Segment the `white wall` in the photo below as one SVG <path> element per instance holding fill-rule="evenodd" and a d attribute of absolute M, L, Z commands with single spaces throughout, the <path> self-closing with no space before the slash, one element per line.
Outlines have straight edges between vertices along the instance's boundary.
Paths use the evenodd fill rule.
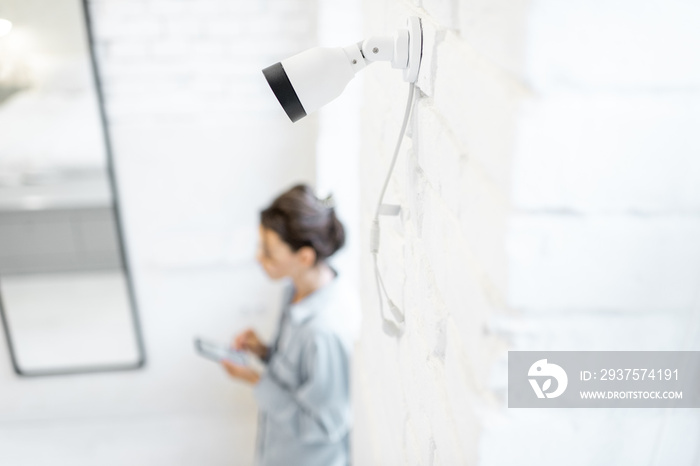
<path fill-rule="evenodd" d="M 192 341 L 194 334 L 225 341 L 244 326 L 255 325 L 268 336 L 276 319 L 280 285 L 268 282 L 253 259 L 257 238 L 258 211 L 293 182 L 315 180 L 317 118 L 310 117 L 292 126 L 262 77 L 261 69 L 316 42 L 315 2 L 303 0 L 230 1 L 122 0 L 95 0 L 90 2 L 125 226 L 147 352 L 147 366 L 141 371 L 25 380 L 13 375 L 5 346 L 0 344 L 0 464 L 101 464 L 248 464 L 252 456 L 256 409 L 248 387 L 230 380 L 221 369 L 195 356 Z"/>
<path fill-rule="evenodd" d="M 700 119 L 700 60 L 696 59 L 700 38 L 697 28 L 700 10 L 689 2 L 593 2 L 442 0 L 385 0 L 364 2 L 365 35 L 394 30 L 408 14 L 423 18 L 425 40 L 419 99 L 386 202 L 402 204 L 402 218 L 382 218 L 381 267 L 391 296 L 406 313 L 406 333 L 396 340 L 382 334 L 369 254 L 364 255 L 361 269 L 365 322 L 354 375 L 357 419 L 353 452 L 359 464 L 500 465 L 697 464 L 700 417 L 693 410 L 510 410 L 506 408 L 507 350 L 697 350 L 700 268 L 698 208 L 700 203 L 697 127 Z M 397 71 L 376 64 L 365 72 L 366 83 L 361 174 L 364 184 L 361 211 L 363 228 L 368 230 L 383 174 L 376 164 L 387 166 L 402 116 L 407 88 Z"/>
<path fill-rule="evenodd" d="M 340 272 L 359 289 L 359 273 L 360 237 L 368 233 L 360 228 L 359 219 L 359 209 L 360 191 L 365 187 L 360 178 L 359 169 L 361 109 L 364 73 L 360 72 L 347 86 L 341 96 L 318 111 L 318 132 L 316 166 L 316 185 L 320 195 L 332 192 L 336 202 L 336 213 L 344 225 L 346 232 L 346 244 L 331 260 Z M 345 46 L 362 40 L 362 19 L 361 4 L 357 2 L 346 2 L 339 4 L 331 0 L 318 1 L 317 17 L 318 33 L 318 45 L 324 47 L 336 47 Z"/>

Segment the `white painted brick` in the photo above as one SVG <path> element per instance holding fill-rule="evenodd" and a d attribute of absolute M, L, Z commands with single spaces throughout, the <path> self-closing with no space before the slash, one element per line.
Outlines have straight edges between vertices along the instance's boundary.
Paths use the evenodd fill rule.
<path fill-rule="evenodd" d="M 451 130 L 457 137 L 469 156 L 477 158 L 486 169 L 490 177 L 505 189 L 508 185 L 508 176 L 516 122 L 516 113 L 519 102 L 527 94 L 523 88 L 500 70 L 478 56 L 473 49 L 463 43 L 453 33 L 448 33 L 445 39 L 438 45 L 434 100 L 438 110 L 448 123 Z"/>
<path fill-rule="evenodd" d="M 517 76 L 522 76 L 527 42 L 524 40 L 527 30 L 527 25 L 533 1 L 487 0 L 460 0 L 459 9 L 459 35 L 480 54 Z"/>
<path fill-rule="evenodd" d="M 127 38 L 155 39 L 163 32 L 162 24 L 149 18 L 140 18 L 124 21 L 108 17 L 96 18 L 94 25 L 95 35 L 102 40 L 106 39 Z"/>
<path fill-rule="evenodd" d="M 232 124 L 246 114 L 246 128 L 253 124 L 269 129 L 285 121 L 286 116 L 275 113 L 280 107 L 265 91 L 260 71 L 265 65 L 257 55 L 261 51 L 249 43 L 237 50 L 233 40 L 250 32 L 242 26 L 255 22 L 261 24 L 259 3 L 249 8 L 242 4 L 234 12 L 229 1 L 195 2 L 157 1 L 119 4 L 110 0 L 101 2 L 94 8 L 96 39 L 103 47 L 99 62 L 105 88 L 108 118 L 113 127 L 115 152 L 123 160 L 139 160 L 128 163 L 128 172 L 142 168 L 149 156 L 167 153 L 170 160 L 164 167 L 155 162 L 149 173 L 160 173 L 163 186 L 168 186 L 169 180 L 189 178 L 195 191 L 175 187 L 167 188 L 173 192 L 190 192 L 189 198 L 161 199 L 152 205 L 144 200 L 134 202 L 136 212 L 147 212 L 145 222 L 137 216 L 132 225 L 152 224 L 156 230 L 148 238 L 166 233 L 161 229 L 165 223 L 174 228 L 172 241 L 160 241 L 165 249 L 155 255 L 167 256 L 168 244 L 187 243 L 187 237 L 210 236 L 212 230 L 222 232 L 221 223 L 207 223 L 224 211 L 232 212 L 231 205 L 223 206 L 224 200 L 233 198 L 220 191 L 236 177 L 217 157 L 230 162 L 236 159 L 220 151 L 236 147 L 260 161 L 264 159 L 253 154 L 282 153 L 281 149 L 255 143 L 256 138 L 267 141 L 266 133 L 260 129 L 251 132 L 244 138 L 222 141 L 221 134 L 240 134 L 240 127 L 232 130 L 225 122 Z M 303 162 L 314 151 L 302 140 L 312 138 L 314 118 L 310 118 L 293 129 L 286 127 L 277 130 L 290 144 L 306 156 L 284 158 L 297 161 L 298 166 L 284 170 L 289 178 L 300 177 L 312 167 Z M 266 36 L 261 45 L 282 44 L 286 47 L 302 47 L 310 38 L 293 38 L 282 29 Z M 215 40 L 197 39 L 208 21 L 226 23 L 235 34 Z M 211 130 L 208 141 L 219 141 L 220 145 L 205 148 L 201 138 L 186 139 L 192 127 L 201 132 L 204 124 L 217 129 Z M 230 175 L 224 184 L 214 180 L 204 186 L 200 182 L 203 172 L 217 166 L 221 176 Z M 148 191 L 148 181 L 139 179 L 135 184 L 125 174 L 124 179 L 134 193 Z M 192 166 L 182 171 L 181 158 L 202 161 L 202 151 L 212 165 Z M 181 224 L 174 225 L 178 215 L 189 210 L 199 212 Z M 311 10 L 297 9 L 297 16 L 305 17 Z M 270 11 L 264 21 L 276 22 L 274 13 Z M 257 31 L 251 38 L 253 43 L 264 32 Z M 173 209 L 177 201 L 182 203 L 177 215 Z M 283 21 L 299 22 L 299 17 L 288 17 Z M 239 54 L 235 60 L 226 57 L 234 52 Z M 305 35 L 313 36 L 313 28 L 307 28 Z M 129 128 L 125 134 L 114 128 Z M 160 144 L 150 145 L 150 140 L 158 140 Z M 200 230 L 191 229 L 198 223 Z M 181 129 L 172 132 L 173 125 Z"/>
<path fill-rule="evenodd" d="M 273 13 L 283 17 L 288 14 L 292 14 L 309 15 L 313 10 L 313 3 L 305 0 L 296 0 L 292 1 L 288 0 L 265 0 L 264 2 L 260 2 L 265 13 Z"/>
<path fill-rule="evenodd" d="M 479 304 L 473 302 L 465 303 L 463 299 L 469 290 L 469 284 L 461 284 L 470 279 L 478 281 L 483 287 L 483 281 L 489 281 L 488 270 L 479 259 L 485 257 L 483 253 L 471 248 L 456 219 L 451 217 L 432 190 L 427 190 L 425 200 L 425 213 L 423 231 L 423 236 L 421 243 L 434 266 L 437 287 L 447 304 L 449 312 L 454 313 L 468 312 L 465 306 Z M 491 282 L 496 281 L 492 277 Z M 493 262 L 497 263 L 495 257 Z"/>
<path fill-rule="evenodd" d="M 404 255 L 405 241 L 403 237 L 392 230 L 385 220 L 379 220 L 382 225 L 380 243 L 380 251 L 378 265 L 383 282 L 390 299 L 403 311 L 406 307 L 405 293 L 406 279 L 406 275 L 404 261 Z M 391 318 L 391 314 L 388 303 L 384 300 L 384 311 L 386 316 Z"/>
<path fill-rule="evenodd" d="M 556 309 L 563 311 L 594 309 L 625 311 L 654 311 L 689 308 L 698 305 L 697 289 L 700 279 L 700 243 L 696 242 L 700 235 L 700 217 L 666 216 L 609 216 L 515 215 L 510 220 L 508 243 L 509 269 L 509 304 L 517 308 Z"/>
<path fill-rule="evenodd" d="M 157 62 L 153 61 L 134 63 L 118 60 L 106 60 L 100 67 L 101 72 L 105 77 L 105 79 L 122 79 L 134 77 L 156 79 L 162 79 L 168 77 L 178 77 L 181 75 L 191 74 L 196 70 L 195 65 L 183 61 L 171 62 Z"/>
<path fill-rule="evenodd" d="M 444 373 L 445 377 L 445 389 L 449 406 L 455 421 L 455 433 L 461 444 L 462 453 L 466 459 L 463 464 L 475 464 L 478 456 L 477 447 L 479 435 L 478 430 L 479 420 L 474 405 L 480 402 L 474 390 L 474 383 L 469 380 L 472 376 L 468 367 L 456 348 L 457 344 L 450 344 L 446 353 Z M 453 341 L 459 341 L 462 337 L 462 333 L 453 325 L 448 325 L 448 340 Z"/>
<path fill-rule="evenodd" d="M 458 214 L 461 201 L 461 184 L 464 175 L 464 171 L 468 169 L 466 155 L 459 145 L 454 135 L 450 132 L 430 101 L 426 99 L 420 99 L 415 106 L 412 121 L 412 138 L 416 147 L 417 162 L 430 183 L 454 214 Z"/>
<path fill-rule="evenodd" d="M 693 322 L 693 309 L 673 310 L 663 309 L 658 311 L 629 313 L 610 311 L 598 311 L 562 312 L 558 310 L 549 310 L 536 309 L 520 312 L 515 316 L 493 316 L 487 326 L 488 332 L 508 342 L 509 350 L 520 351 L 663 351 L 698 350 L 700 344 L 688 339 L 687 322 Z M 490 380 L 491 388 L 505 388 L 506 378 Z M 653 328 L 653 338 L 640 338 L 640 335 L 647 335 L 649 330 Z"/>
<path fill-rule="evenodd" d="M 399 160 L 391 195 L 402 202 L 404 227 L 396 229 L 410 242 L 404 247 L 401 260 L 394 254 L 394 263 L 403 263 L 408 272 L 406 292 L 407 329 L 401 341 L 407 354 L 399 360 L 389 357 L 382 358 L 386 365 L 399 364 L 406 372 L 405 380 L 436 382 L 405 384 L 403 391 L 409 402 L 405 411 L 394 411 L 411 413 L 410 419 L 429 419 L 418 424 L 410 421 L 404 431 L 406 438 L 431 439 L 431 443 L 401 443 L 403 464 L 464 464 L 465 455 L 471 454 L 463 446 L 466 440 L 459 437 L 456 421 L 443 388 L 442 376 L 435 377 L 424 364 L 415 363 L 426 359 L 440 361 L 452 348 L 447 336 L 450 314 L 460 319 L 465 331 L 482 332 L 470 317 L 474 307 L 465 307 L 465 286 L 471 285 L 470 276 L 461 271 L 481 267 L 463 263 L 465 258 L 474 259 L 465 250 L 466 239 L 462 235 L 457 215 L 461 207 L 461 168 L 465 165 L 457 139 L 449 135 L 451 130 L 440 113 L 431 106 L 428 100 L 420 100 L 411 132 L 413 141 Z M 367 116 L 372 120 L 371 131 L 364 132 L 374 143 L 370 152 L 372 159 L 386 157 L 393 147 L 396 130 L 402 111 L 401 99 L 397 95 L 394 77 L 387 73 L 377 73 L 383 80 L 369 86 L 372 104 L 377 113 Z M 466 387 L 455 386 L 452 391 L 465 393 Z M 472 344 L 479 347 L 476 338 Z M 426 184 L 429 179 L 435 186 Z"/>
<path fill-rule="evenodd" d="M 145 59 L 151 55 L 152 45 L 153 44 L 136 41 L 113 41 L 103 42 L 107 47 L 105 56 L 111 59 L 129 61 L 139 61 Z"/>
<path fill-rule="evenodd" d="M 368 79 L 365 94 L 378 109 L 377 113 L 367 114 L 367 126 L 370 126 L 376 137 L 371 140 L 376 151 L 377 164 L 383 177 L 388 166 L 395 147 L 404 113 L 408 90 L 407 86 L 393 86 L 393 88 L 385 88 L 384 95 L 378 81 Z M 392 78 L 389 73 L 378 73 L 368 77 L 381 76 L 385 78 Z M 402 150 L 405 150 L 406 145 L 410 144 L 410 139 L 405 139 L 402 144 Z M 391 82 L 391 79 L 387 79 L 381 82 Z M 380 71 L 391 71 L 386 69 Z"/>
<path fill-rule="evenodd" d="M 516 75 L 539 92 L 546 93 L 556 88 L 579 87 L 605 87 L 625 85 L 640 87 L 695 86 L 700 80 L 700 64 L 691 58 L 700 43 L 700 37 L 695 26 L 700 18 L 700 10 L 697 5 L 682 0 L 666 2 L 662 5 L 649 2 L 642 5 L 625 0 L 609 2 L 600 1 L 594 2 L 579 1 L 569 2 L 543 1 L 515 2 L 506 1 L 460 0 L 459 19 L 460 34 L 476 49 Z"/>
<path fill-rule="evenodd" d="M 355 464 L 380 464 L 376 452 L 380 450 L 382 443 L 380 438 L 379 423 L 376 417 L 376 410 L 372 404 L 374 398 L 369 392 L 363 371 L 355 368 L 361 367 L 365 360 L 360 361 L 358 356 L 360 349 L 356 348 L 354 352 L 351 382 L 351 394 L 353 406 L 353 425 L 363 425 L 366 429 L 353 429 L 351 433 L 351 455 Z"/>
<path fill-rule="evenodd" d="M 688 465 L 689 466 L 694 462 L 693 458 L 697 458 L 699 447 L 692 439 L 700 435 L 700 417 L 695 409 L 675 409 L 666 411 L 664 420 L 662 420 L 663 430 L 659 443 L 659 457 L 664 459 L 668 464 Z"/>
<path fill-rule="evenodd" d="M 421 0 L 421 5 L 436 22 L 440 24 L 441 28 L 452 29 L 456 29 L 458 25 L 457 5 L 458 1 L 456 0 Z"/>
<path fill-rule="evenodd" d="M 416 302 L 425 314 L 439 316 L 443 313 L 442 306 L 446 308 L 447 318 L 444 322 L 434 321 L 444 326 L 455 325 L 460 331 L 465 360 L 475 377 L 483 377 L 488 373 L 489 359 L 485 355 L 494 348 L 484 330 L 488 315 L 501 307 L 500 293 L 489 278 L 486 268 L 478 261 L 481 254 L 477 247 L 471 248 L 469 243 L 459 238 L 462 234 L 456 221 L 439 218 L 447 212 L 439 212 L 439 205 L 430 200 L 427 204 L 426 222 L 431 225 L 426 231 L 423 240 L 418 243 L 426 248 L 424 254 L 430 265 L 417 264 L 421 270 L 426 269 L 432 271 L 433 277 L 425 277 L 422 272 L 408 283 L 420 283 L 421 287 L 413 293 L 423 297 L 415 298 Z M 428 199 L 434 198 L 429 194 Z M 424 317 L 424 321 L 431 322 Z M 456 347 L 454 341 L 451 346 Z"/>
<path fill-rule="evenodd" d="M 231 6 L 231 2 L 224 0 L 198 0 L 193 2 L 184 1 L 184 8 L 181 10 L 176 6 L 163 5 L 163 3 L 157 1 L 153 8 L 154 11 L 159 13 L 164 12 L 171 12 L 192 14 L 213 17 L 230 12 Z M 169 3 L 178 3 L 177 1 Z"/>
<path fill-rule="evenodd" d="M 110 1 L 94 1 L 90 0 L 90 8 L 91 14 L 98 19 L 107 18 L 118 21 L 125 21 L 142 17 L 148 13 L 147 3 L 142 1 L 122 1 L 118 2 Z"/>
<path fill-rule="evenodd" d="M 645 73 L 645 48 L 621 54 L 632 46 L 626 38 L 609 47 L 611 39 L 648 23 L 647 4 L 534 1 L 518 2 L 459 1 L 389 1 L 365 3 L 365 28 L 371 33 L 387 32 L 401 13 L 420 11 L 426 26 L 425 60 L 418 83 L 421 94 L 389 194 L 405 210 L 389 230 L 401 247 L 387 253 L 383 260 L 407 269 L 394 288 L 404 288 L 407 326 L 395 352 L 377 326 L 363 329 L 362 347 L 372 356 L 368 362 L 379 379 L 376 394 L 366 393 L 376 404 L 397 397 L 374 421 L 376 430 L 399 429 L 401 436 L 375 448 L 392 452 L 378 464 L 575 464 L 636 464 L 649 457 L 653 434 L 643 430 L 659 417 L 622 413 L 515 413 L 504 409 L 507 395 L 506 349 L 616 349 L 677 350 L 697 298 L 694 290 L 700 282 L 699 251 L 693 239 L 698 237 L 696 171 L 689 154 L 697 152 L 691 137 L 697 124 L 692 81 L 696 63 L 679 65 L 676 57 L 660 57 L 659 62 L 673 69 Z M 366 223 L 381 176 L 374 168 L 390 155 L 404 106 L 392 71 L 377 65 L 367 70 L 361 174 L 369 192 L 361 202 Z M 645 39 L 651 55 L 673 51 L 677 36 Z M 646 451 L 619 444 L 619 436 L 643 438 Z M 653 29 L 686 8 L 672 2 Z M 366 312 L 376 321 L 376 298 L 364 300 Z M 679 464 L 691 457 L 688 445 L 680 445 Z M 375 293 L 369 279 L 363 286 L 364 295 Z M 622 26 L 618 31 L 606 27 L 613 19 Z M 392 383 L 390 392 L 379 388 L 381 381 Z M 657 338 L 643 338 L 653 327 Z M 691 56 L 683 43 L 681 57 Z M 679 36 L 691 22 L 683 20 Z M 599 32 L 604 39 L 586 40 Z M 399 388 L 388 379 L 397 376 Z"/>
<path fill-rule="evenodd" d="M 224 62 L 235 61 L 226 57 L 227 51 L 225 44 L 220 41 L 215 41 L 209 40 L 205 41 L 178 39 L 176 40 L 161 41 L 153 45 L 153 56 L 157 59 L 163 59 L 176 60 L 201 63 L 203 61 L 209 61 L 215 63 L 219 61 Z M 198 72 L 202 74 L 198 68 Z"/>
<path fill-rule="evenodd" d="M 440 197 L 430 188 L 425 194 L 423 202 L 425 212 L 423 237 L 414 248 L 425 247 L 424 254 L 430 265 L 415 264 L 417 276 L 409 275 L 410 283 L 422 283 L 422 287 L 413 291 L 420 296 L 415 298 L 421 307 L 434 313 L 438 311 L 437 302 L 432 296 L 435 292 L 447 306 L 447 310 L 459 325 L 469 344 L 470 349 L 478 349 L 482 326 L 479 319 L 484 319 L 484 313 L 497 306 L 498 289 L 493 284 L 496 277 L 489 276 L 489 270 L 493 274 L 503 267 L 505 257 L 497 255 L 503 246 L 495 242 L 493 250 L 495 257 L 489 257 L 488 252 L 483 249 L 483 241 L 471 242 L 467 239 L 474 238 L 473 231 L 464 235 L 457 220 L 438 199 Z M 488 236 L 498 238 L 498 230 L 490 230 L 491 224 L 479 225 Z M 421 276 L 425 268 L 434 271 L 434 278 Z M 482 259 L 494 266 L 483 266 Z M 477 361 L 479 355 L 472 353 Z"/>
<path fill-rule="evenodd" d="M 192 91 L 201 94 L 216 94 L 218 98 L 225 92 L 226 87 L 222 79 L 216 78 L 198 77 L 191 82 L 191 87 Z"/>
<path fill-rule="evenodd" d="M 379 434 L 375 441 L 378 448 L 374 448 L 374 455 L 380 458 L 380 463 L 389 465 L 400 464 L 398 460 L 402 456 L 399 446 L 401 442 L 400 435 L 404 418 L 400 416 L 396 417 L 394 413 L 402 411 L 401 398 L 401 385 L 396 366 L 384 368 L 381 366 L 385 359 L 377 360 L 378 348 L 372 351 L 372 356 L 363 358 L 363 366 L 367 368 L 368 387 L 373 399 L 378 400 L 373 405 L 373 414 L 383 425 L 375 431 Z"/>
<path fill-rule="evenodd" d="M 143 2 L 146 6 L 148 13 L 160 19 L 171 20 L 186 19 L 190 19 L 198 21 L 224 16 L 237 15 L 243 23 L 249 18 L 266 13 L 265 4 L 269 2 L 233 2 L 226 0 L 217 0 L 209 2 L 191 1 L 163 0 L 150 0 L 147 2 Z M 268 16 L 272 17 L 276 13 L 271 11 Z"/>
<path fill-rule="evenodd" d="M 415 272 L 410 274 L 411 283 L 424 283 L 424 290 L 417 290 L 413 287 L 408 287 L 406 312 L 407 328 L 405 341 L 413 342 L 417 338 L 421 343 L 419 347 L 426 352 L 421 355 L 416 355 L 420 359 L 433 359 L 442 360 L 445 356 L 447 338 L 446 331 L 446 320 L 449 312 L 444 301 L 440 295 L 435 284 L 436 278 L 428 258 L 423 251 L 419 251 L 415 260 L 408 264 L 419 269 Z M 410 350 L 415 351 L 415 347 Z M 411 345 L 415 343 L 407 343 Z"/>
<path fill-rule="evenodd" d="M 263 23 L 265 26 L 265 30 L 254 29 L 249 25 L 240 23 L 234 16 L 225 17 L 212 17 L 204 24 L 203 29 L 206 35 L 213 38 L 235 38 L 244 39 L 248 34 L 257 33 L 267 33 L 271 34 L 278 30 L 272 22 L 257 22 L 259 29 Z"/>
<path fill-rule="evenodd" d="M 401 352 L 405 357 L 400 360 L 401 376 L 402 380 L 409 381 L 422 380 L 423 383 L 406 384 L 402 389 L 402 394 L 405 399 L 405 409 L 398 414 L 402 420 L 404 425 L 402 443 L 402 448 L 410 455 L 405 462 L 409 462 L 411 457 L 415 460 L 426 456 L 424 450 L 427 445 L 423 441 L 429 439 L 434 429 L 430 411 L 434 408 L 433 404 L 435 397 L 435 383 L 434 374 L 428 366 L 425 355 L 427 349 L 420 338 L 414 335 L 411 344 L 402 343 Z M 411 451 L 411 439 L 407 438 L 407 426 L 417 439 L 421 444 L 413 445 L 414 451 Z M 421 361 L 417 365 L 415 361 Z"/>
<path fill-rule="evenodd" d="M 205 30 L 203 21 L 196 18 L 188 17 L 178 17 L 165 20 L 164 31 L 165 35 L 174 37 L 179 39 L 188 38 L 198 38 L 203 36 Z"/>
<path fill-rule="evenodd" d="M 586 410 L 578 409 L 522 409 L 505 411 L 485 418 L 481 446 L 479 465 L 533 464 L 550 466 L 563 463 L 574 466 L 587 466 L 597 464 L 646 464 L 651 456 L 655 444 L 656 430 L 648 427 L 659 423 L 662 411 L 648 409 L 628 410 L 627 415 L 617 414 L 616 410 L 592 409 Z M 635 442 L 629 443 L 630 449 L 620 442 L 620 438 L 634 438 Z"/>
<path fill-rule="evenodd" d="M 470 160 L 464 169 L 460 184 L 460 208 L 458 218 L 461 228 L 469 242 L 469 246 L 483 268 L 490 286 L 486 291 L 494 298 L 505 294 L 507 275 L 507 252 L 504 247 L 508 227 L 507 220 L 509 213 L 509 208 L 506 196 L 490 178 L 477 160 Z"/>
<path fill-rule="evenodd" d="M 588 213 L 634 212 L 639 213 L 682 212 L 700 212 L 700 161 L 696 155 L 700 152 L 700 142 L 694 137 L 695 129 L 700 127 L 700 94 L 669 93 L 624 95 L 608 93 L 591 95 L 555 95 L 529 102 L 522 108 L 513 164 L 513 202 L 516 207 L 527 210 L 569 210 Z"/>
<path fill-rule="evenodd" d="M 696 27 L 700 20 L 700 5 L 695 2 L 672 0 L 661 3 L 651 2 L 638 3 L 629 0 L 595 1 L 576 0 L 571 2 L 546 1 L 532 2 L 527 28 L 526 78 L 535 89 L 547 92 L 557 88 L 618 88 L 622 86 L 639 89 L 679 88 L 697 87 L 700 82 L 700 60 L 694 59 L 700 46 L 700 30 Z"/>
<path fill-rule="evenodd" d="M 194 2 L 166 0 L 150 0 L 147 2 L 138 2 L 147 5 L 149 13 L 164 16 L 162 17 L 177 16 L 187 14 L 191 14 L 192 7 L 194 6 Z"/>
<path fill-rule="evenodd" d="M 160 41 L 152 45 L 153 54 L 155 58 L 160 60 L 165 59 L 172 59 L 183 60 L 186 56 L 188 59 L 195 58 L 194 49 L 194 43 L 190 40 L 179 39 L 181 40 L 174 40 Z"/>

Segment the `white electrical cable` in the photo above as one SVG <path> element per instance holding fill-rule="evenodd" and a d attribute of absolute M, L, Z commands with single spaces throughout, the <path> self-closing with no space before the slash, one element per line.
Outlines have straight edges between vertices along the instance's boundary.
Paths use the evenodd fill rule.
<path fill-rule="evenodd" d="M 380 314 L 383 324 L 382 328 L 385 333 L 390 336 L 399 336 L 404 333 L 405 323 L 404 315 L 391 299 L 386 291 L 378 265 L 378 258 L 380 233 L 379 216 L 382 210 L 383 201 L 400 149 L 406 130 L 411 112 L 415 91 L 415 83 L 410 83 L 408 97 L 403 121 L 389 169 L 384 182 L 377 204 L 372 224 L 370 239 L 370 251 L 373 256 L 375 278 L 379 302 Z M 382 291 L 386 297 L 388 303 L 395 320 L 388 319 L 384 313 Z"/>

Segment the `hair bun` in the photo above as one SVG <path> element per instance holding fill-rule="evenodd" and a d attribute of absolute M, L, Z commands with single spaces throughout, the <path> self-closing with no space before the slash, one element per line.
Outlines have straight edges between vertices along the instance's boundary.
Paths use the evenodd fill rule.
<path fill-rule="evenodd" d="M 314 189 L 305 184 L 298 184 L 278 196 L 269 207 L 260 212 L 261 226 L 275 231 L 295 252 L 306 245 L 312 247 L 316 253 L 316 261 L 324 260 L 332 255 L 345 244 L 345 230 L 343 225 L 337 217 L 335 211 L 335 200 L 332 192 L 323 198 L 318 197 Z"/>

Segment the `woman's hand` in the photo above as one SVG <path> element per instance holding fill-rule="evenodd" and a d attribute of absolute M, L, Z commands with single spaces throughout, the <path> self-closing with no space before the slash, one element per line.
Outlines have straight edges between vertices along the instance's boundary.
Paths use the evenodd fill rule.
<path fill-rule="evenodd" d="M 257 384 L 261 376 L 254 370 L 249 367 L 236 364 L 230 361 L 223 359 L 222 364 L 225 369 L 232 377 L 240 379 L 248 382 L 252 384 Z"/>
<path fill-rule="evenodd" d="M 246 350 L 251 352 L 261 359 L 265 358 L 268 352 L 268 347 L 262 343 L 255 332 L 251 329 L 247 329 L 235 337 L 232 347 L 237 350 Z"/>

